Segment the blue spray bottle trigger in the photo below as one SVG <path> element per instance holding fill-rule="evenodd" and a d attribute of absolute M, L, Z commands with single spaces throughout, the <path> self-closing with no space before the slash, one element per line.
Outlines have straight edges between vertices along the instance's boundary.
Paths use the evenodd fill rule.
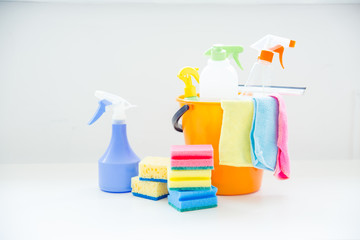
<path fill-rule="evenodd" d="M 96 112 L 92 118 L 88 123 L 88 125 L 91 125 L 92 124 L 99 119 L 106 110 L 106 106 L 108 106 L 112 104 L 112 103 L 108 101 L 105 99 L 98 101 L 98 104 L 99 102 L 98 108 Z"/>

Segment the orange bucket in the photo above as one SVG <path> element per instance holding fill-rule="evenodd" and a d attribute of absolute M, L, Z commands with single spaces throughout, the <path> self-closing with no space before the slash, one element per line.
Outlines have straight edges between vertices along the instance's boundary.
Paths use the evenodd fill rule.
<path fill-rule="evenodd" d="M 175 114 L 172 120 L 175 129 L 180 132 L 184 132 L 185 143 L 189 145 L 204 144 L 212 144 L 214 151 L 214 169 L 212 172 L 212 185 L 218 188 L 217 195 L 238 195 L 252 193 L 257 191 L 260 189 L 262 180 L 263 170 L 251 167 L 234 167 L 222 165 L 219 165 L 219 142 L 221 131 L 223 111 L 220 102 L 205 102 L 184 100 L 184 96 L 182 95 L 177 98 L 181 108 Z M 182 116 L 182 127 L 178 122 Z"/>

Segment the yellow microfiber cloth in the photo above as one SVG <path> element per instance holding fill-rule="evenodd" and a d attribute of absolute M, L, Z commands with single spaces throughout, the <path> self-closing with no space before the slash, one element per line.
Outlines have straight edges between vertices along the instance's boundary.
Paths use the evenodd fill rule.
<path fill-rule="evenodd" d="M 223 110 L 223 119 L 219 147 L 219 164 L 237 167 L 252 167 L 250 137 L 250 133 L 252 126 L 254 106 L 252 99 L 245 99 L 243 100 L 225 100 L 221 101 L 221 106 Z"/>

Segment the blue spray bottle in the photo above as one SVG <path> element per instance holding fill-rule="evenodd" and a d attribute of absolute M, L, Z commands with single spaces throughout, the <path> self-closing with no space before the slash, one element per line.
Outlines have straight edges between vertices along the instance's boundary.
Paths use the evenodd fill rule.
<path fill-rule="evenodd" d="M 132 150 L 128 142 L 126 130 L 125 111 L 130 108 L 135 106 L 131 104 L 122 98 L 116 95 L 101 91 L 96 91 L 95 96 L 100 100 L 98 108 L 95 114 L 88 124 L 90 125 L 100 118 L 105 111 L 111 107 L 113 108 L 112 127 L 112 135 L 110 143 L 106 151 L 98 161 L 99 173 L 99 185 L 100 189 L 106 192 L 118 193 L 131 192 L 131 178 L 138 175 L 138 164 L 140 160 L 138 156 Z"/>

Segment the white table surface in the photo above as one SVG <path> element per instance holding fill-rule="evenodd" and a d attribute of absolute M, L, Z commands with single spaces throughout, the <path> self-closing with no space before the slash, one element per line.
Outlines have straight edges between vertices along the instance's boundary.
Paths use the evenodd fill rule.
<path fill-rule="evenodd" d="M 280 181 L 273 177 L 270 172 L 266 172 L 261 190 L 257 193 L 240 196 L 219 196 L 217 208 L 192 212 L 180 213 L 170 207 L 165 199 L 156 202 L 135 197 L 130 194 L 112 194 L 99 191 L 97 184 L 97 164 L 0 164 L 0 239 L 161 239 L 179 239 L 201 237 L 232 239 L 262 238 L 297 239 L 360 239 L 360 161 L 351 160 L 327 161 L 315 161 L 298 161 L 292 163 L 292 179 L 285 181 Z"/>

